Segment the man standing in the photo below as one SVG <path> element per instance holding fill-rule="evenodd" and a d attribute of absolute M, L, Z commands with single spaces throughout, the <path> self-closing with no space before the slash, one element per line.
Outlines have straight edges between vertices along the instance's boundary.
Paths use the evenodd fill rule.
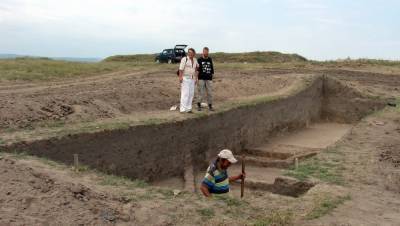
<path fill-rule="evenodd" d="M 179 69 L 179 80 L 181 84 L 181 89 L 180 112 L 183 113 L 192 113 L 192 105 L 194 94 L 195 85 L 198 80 L 198 64 L 197 59 L 193 56 L 195 56 L 195 51 L 193 48 L 189 48 L 187 57 L 182 58 Z"/>
<path fill-rule="evenodd" d="M 236 163 L 237 161 L 230 150 L 224 149 L 219 153 L 217 158 L 208 168 L 206 174 L 200 187 L 200 189 L 206 197 L 211 197 L 211 194 L 221 194 L 229 192 L 229 182 L 231 182 L 245 178 L 245 174 L 242 174 L 235 176 L 228 177 L 227 168 L 232 164 Z"/>
<path fill-rule="evenodd" d="M 209 49 L 208 47 L 204 47 L 202 57 L 198 58 L 199 70 L 198 95 L 197 102 L 198 110 L 201 111 L 201 104 L 204 99 L 206 93 L 207 99 L 209 110 L 213 111 L 212 100 L 212 82 L 214 71 L 213 61 L 212 60 L 210 56 L 209 58 Z"/>

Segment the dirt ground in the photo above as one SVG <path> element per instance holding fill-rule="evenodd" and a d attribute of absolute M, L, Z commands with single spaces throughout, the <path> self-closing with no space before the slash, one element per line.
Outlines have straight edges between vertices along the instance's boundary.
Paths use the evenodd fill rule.
<path fill-rule="evenodd" d="M 169 70 L 161 70 L 155 71 L 150 69 L 146 71 L 123 74 L 117 73 L 87 78 L 43 83 L 22 83 L 4 82 L 0 83 L 0 129 L 6 129 L 35 128 L 48 124 L 75 123 L 122 117 L 130 115 L 144 115 L 150 112 L 168 111 L 170 107 L 179 103 L 179 82 L 173 72 Z M 302 76 L 298 74 L 285 74 L 285 76 L 279 76 L 274 72 L 263 71 L 245 72 L 228 70 L 216 74 L 214 81 L 215 92 L 214 94 L 216 105 L 232 100 L 257 95 L 284 93 L 291 89 Z"/>
<path fill-rule="evenodd" d="M 0 82 L 0 132 L 24 129 L 32 129 L 40 127 L 56 127 L 61 125 L 133 116 L 142 117 L 147 115 L 166 114 L 171 106 L 179 103 L 179 84 L 172 70 L 166 69 L 148 70 L 123 74 L 125 73 L 115 73 L 91 77 L 49 82 L 18 82 L 4 81 Z M 216 107 L 229 101 L 262 95 L 275 95 L 287 93 L 307 74 L 325 74 L 339 78 L 364 93 L 384 97 L 392 97 L 399 92 L 400 82 L 397 75 L 361 72 L 353 70 L 311 69 L 276 69 L 260 68 L 258 69 L 227 69 L 217 73 L 214 80 L 214 96 Z"/>
<path fill-rule="evenodd" d="M 400 107 L 388 107 L 381 111 L 373 114 L 355 125 L 345 137 L 327 151 L 320 154 L 312 160 L 331 163 L 343 178 L 339 183 L 312 178 L 319 183 L 303 196 L 296 198 L 257 191 L 247 194 L 244 200 L 229 196 L 208 200 L 197 194 L 146 185 L 142 182 L 102 174 L 82 168 L 78 173 L 67 167 L 47 160 L 25 156 L 0 153 L 0 225 L 106 225 L 110 224 L 125 225 L 400 225 Z M 177 104 L 179 93 L 179 85 L 172 71 L 149 71 L 126 74 L 111 74 L 86 78 L 42 83 L 0 82 L 0 129 L 2 134 L 23 130 L 33 131 L 41 127 L 59 123 L 62 128 L 65 124 L 118 118 L 127 116 L 167 112 L 171 105 Z M 389 98 L 400 98 L 400 75 L 346 69 L 298 69 L 294 70 L 266 68 L 252 71 L 230 70 L 221 71 L 216 75 L 215 86 L 216 107 L 232 100 L 261 95 L 274 95 L 290 92 L 300 80 L 310 73 L 324 74 L 335 77 L 365 94 Z"/>
<path fill-rule="evenodd" d="M 267 225 L 271 222 L 281 225 L 398 225 L 400 221 L 400 172 L 397 164 L 400 141 L 400 109 L 388 108 L 382 112 L 368 117 L 353 127 L 352 131 L 347 135 L 328 152 L 322 152 L 318 158 L 327 161 L 332 161 L 340 165 L 345 183 L 338 185 L 321 181 L 305 195 L 299 198 L 277 195 L 261 191 L 247 192 L 243 201 L 236 197 L 218 198 L 207 200 L 198 195 L 176 190 L 163 189 L 149 186 L 84 170 L 77 173 L 70 168 L 46 160 L 23 156 L 2 154 L 0 158 L 0 179 L 2 183 L 0 190 L 0 225 L 49 225 L 66 224 L 105 225 L 109 224 L 126 225 Z M 320 209 L 329 204 L 328 200 L 341 200 L 345 201 L 329 212 L 318 215 Z M 238 187 L 233 186 L 233 194 L 238 194 Z"/>
<path fill-rule="evenodd" d="M 351 199 L 338 208 L 330 214 L 320 219 L 313 221 L 314 225 L 400 225 L 400 171 L 398 165 L 398 158 L 400 151 L 399 147 L 400 143 L 400 110 L 387 108 L 383 112 L 368 117 L 353 128 L 352 133 L 345 138 L 339 146 L 343 154 L 343 164 L 345 168 L 343 174 L 348 184 L 345 189 L 350 193 Z"/>

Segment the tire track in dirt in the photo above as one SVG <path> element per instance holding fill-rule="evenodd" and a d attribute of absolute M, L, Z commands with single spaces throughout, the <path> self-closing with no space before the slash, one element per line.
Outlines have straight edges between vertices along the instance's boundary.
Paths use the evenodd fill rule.
<path fill-rule="evenodd" d="M 52 82 L 31 84 L 4 85 L 0 85 L 0 94 L 8 94 L 25 93 L 41 91 L 47 89 L 54 89 L 68 87 L 78 86 L 91 84 L 95 83 L 96 84 L 110 82 L 110 81 L 126 79 L 130 77 L 141 75 L 143 76 L 153 73 L 150 71 L 143 72 L 142 70 L 137 72 L 119 72 L 85 78 Z"/>

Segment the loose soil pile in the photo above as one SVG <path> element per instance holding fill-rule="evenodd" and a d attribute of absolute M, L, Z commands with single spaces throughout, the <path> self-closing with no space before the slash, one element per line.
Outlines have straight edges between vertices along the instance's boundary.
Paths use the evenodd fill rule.
<path fill-rule="evenodd" d="M 0 225 L 7 225 L 11 224 L 20 225 L 64 225 L 93 224 L 97 225 L 106 224 L 111 224 L 122 219 L 129 222 L 130 215 L 123 212 L 121 208 L 124 204 L 109 195 L 93 191 L 88 187 L 81 184 L 77 184 L 61 180 L 48 173 L 39 170 L 20 163 L 14 159 L 9 157 L 0 157 L 0 179 L 1 183 L 0 190 Z"/>
<path fill-rule="evenodd" d="M 400 167 L 400 145 L 389 145 L 381 147 L 383 151 L 382 152 L 380 155 L 380 161 L 391 163 L 393 166 L 397 168 Z"/>

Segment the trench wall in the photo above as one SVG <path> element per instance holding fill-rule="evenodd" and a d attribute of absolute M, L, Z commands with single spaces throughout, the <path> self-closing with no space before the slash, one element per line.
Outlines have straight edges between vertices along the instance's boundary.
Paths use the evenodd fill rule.
<path fill-rule="evenodd" d="M 350 87 L 344 83 L 336 79 L 324 76 L 323 90 L 322 94 L 323 98 L 321 113 L 321 119 L 328 121 L 333 121 L 343 123 L 353 123 L 358 121 L 370 113 L 383 108 L 386 104 L 387 100 L 369 97 L 365 95 Z"/>
<path fill-rule="evenodd" d="M 204 162 L 214 156 L 223 148 L 231 148 L 234 152 L 238 152 L 248 145 L 255 145 L 264 143 L 271 134 L 284 130 L 302 127 L 309 121 L 319 119 L 321 111 L 323 81 L 322 77 L 317 77 L 308 88 L 295 95 L 284 99 L 263 103 L 256 105 L 239 107 L 219 114 L 213 114 L 207 117 L 191 119 L 177 122 L 165 123 L 159 125 L 137 126 L 126 129 L 65 136 L 66 137 L 17 144 L 7 147 L 8 150 L 24 151 L 37 156 L 43 156 L 54 160 L 72 164 L 72 154 L 77 153 L 81 163 L 104 172 L 151 181 L 171 176 L 182 176 L 186 157 L 190 155 L 196 166 L 203 167 Z"/>
<path fill-rule="evenodd" d="M 308 87 L 295 95 L 283 99 L 262 103 L 255 105 L 238 107 L 222 113 L 214 114 L 206 117 L 190 119 L 177 122 L 164 123 L 159 125 L 148 125 L 136 126 L 126 129 L 80 134 L 26 143 L 22 142 L 4 148 L 10 151 L 24 151 L 37 156 L 41 156 L 72 165 L 73 154 L 77 152 L 81 163 L 104 172 L 148 181 L 152 181 L 172 176 L 183 176 L 185 165 L 191 164 L 203 170 L 207 161 L 216 155 L 222 148 L 229 148 L 238 154 L 244 147 L 261 145 L 276 133 L 304 127 L 308 122 L 320 120 L 322 116 L 328 119 L 350 122 L 356 120 L 375 105 L 356 95 L 357 101 L 353 101 L 354 93 L 349 91 L 340 93 L 340 91 L 345 89 L 341 84 L 322 76 L 316 76 Z M 349 111 L 341 109 L 350 107 Z M 191 162 L 186 162 L 189 158 Z"/>

